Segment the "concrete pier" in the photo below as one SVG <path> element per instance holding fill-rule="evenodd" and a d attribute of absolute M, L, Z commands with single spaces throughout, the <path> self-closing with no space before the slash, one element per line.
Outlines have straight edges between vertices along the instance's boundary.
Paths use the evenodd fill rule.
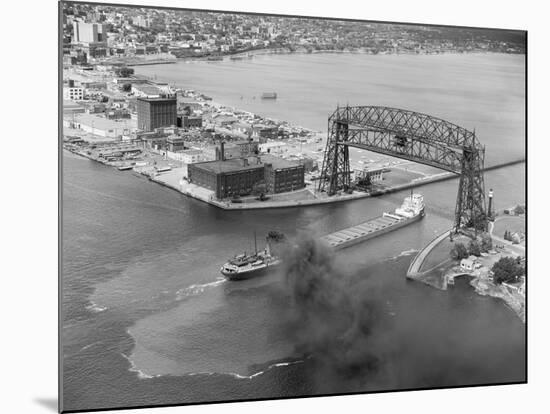
<path fill-rule="evenodd" d="M 451 230 L 448 230 L 435 238 L 426 246 L 418 253 L 411 263 L 408 269 L 407 273 L 407 277 L 413 279 L 418 277 L 427 272 L 419 272 L 422 266 L 424 261 L 430 252 L 443 240 L 449 236 Z"/>

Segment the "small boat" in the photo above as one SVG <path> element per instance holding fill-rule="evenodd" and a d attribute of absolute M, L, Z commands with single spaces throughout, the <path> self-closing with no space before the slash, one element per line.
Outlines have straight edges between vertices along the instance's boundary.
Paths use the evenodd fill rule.
<path fill-rule="evenodd" d="M 133 169 L 133 165 L 129 164 L 130 165 L 125 165 L 119 166 L 116 168 L 120 171 L 124 171 Z"/>
<path fill-rule="evenodd" d="M 284 237 L 281 233 L 271 232 L 266 239 L 266 246 L 264 250 L 258 252 L 256 244 L 256 234 L 254 234 L 255 250 L 254 254 L 249 254 L 245 253 L 238 255 L 231 259 L 222 266 L 220 271 L 227 279 L 235 281 L 244 280 L 263 275 L 276 268 L 281 264 L 281 259 L 272 254 L 270 241 L 281 241 Z"/>
<path fill-rule="evenodd" d="M 277 93 L 275 92 L 263 92 L 261 96 L 262 99 L 277 99 Z"/>

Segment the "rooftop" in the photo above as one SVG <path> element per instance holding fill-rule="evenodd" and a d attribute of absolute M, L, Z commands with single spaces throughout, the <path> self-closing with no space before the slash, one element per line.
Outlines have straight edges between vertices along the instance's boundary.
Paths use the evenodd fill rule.
<path fill-rule="evenodd" d="M 135 84 L 137 85 L 133 85 L 133 88 L 139 91 L 148 95 L 159 95 L 160 97 L 161 91 L 158 87 L 150 85 L 144 84 Z"/>
<path fill-rule="evenodd" d="M 301 166 L 299 163 L 293 162 L 277 157 L 269 155 L 264 155 L 257 157 L 253 156 L 247 158 L 248 160 L 248 165 L 243 165 L 243 158 L 237 158 L 227 159 L 223 161 L 218 160 L 214 161 L 210 161 L 194 164 L 195 167 L 219 174 L 220 173 L 234 172 L 252 169 L 263 168 L 267 162 L 272 165 L 273 169 L 279 169 L 297 167 Z M 260 159 L 259 164 L 257 161 L 258 157 Z"/>
<path fill-rule="evenodd" d="M 255 162 L 249 162 L 248 166 L 244 166 L 242 159 L 238 158 L 234 158 L 232 159 L 228 159 L 224 161 L 219 160 L 203 162 L 194 164 L 194 167 L 209 171 L 217 174 L 247 170 L 262 168 L 265 166 L 262 163 L 258 164 Z"/>
<path fill-rule="evenodd" d="M 189 149 L 185 150 L 179 152 L 182 154 L 193 155 L 197 155 L 202 154 L 203 151 L 198 149 Z"/>
<path fill-rule="evenodd" d="M 176 102 L 176 98 L 175 96 L 173 97 L 168 97 L 152 98 L 138 97 L 137 100 L 140 101 L 152 102 L 171 101 Z"/>
<path fill-rule="evenodd" d="M 263 164 L 268 163 L 272 164 L 273 169 L 279 169 L 296 167 L 300 167 L 302 165 L 298 162 L 292 161 L 281 158 L 276 156 L 270 155 L 262 155 L 261 157 Z"/>
<path fill-rule="evenodd" d="M 126 128 L 131 129 L 136 127 L 136 121 L 131 119 L 115 120 L 111 120 L 104 117 L 85 113 L 80 114 L 76 114 L 74 118 L 75 122 L 86 125 L 91 126 L 99 130 L 112 130 L 117 129 L 121 131 Z"/>

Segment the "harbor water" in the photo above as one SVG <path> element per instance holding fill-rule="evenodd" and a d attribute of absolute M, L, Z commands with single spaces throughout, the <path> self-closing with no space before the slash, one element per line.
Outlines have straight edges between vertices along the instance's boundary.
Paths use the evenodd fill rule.
<path fill-rule="evenodd" d="M 426 218 L 403 228 L 339 252 L 335 260 L 358 285 L 366 285 L 365 294 L 381 304 L 380 311 L 387 328 L 371 338 L 374 354 L 381 341 L 394 351 L 384 357 L 381 369 L 398 379 L 380 379 L 375 370 L 351 381 L 326 372 L 316 359 L 300 352 L 292 322 L 292 301 L 284 275 L 278 273 L 242 282 L 226 282 L 219 273 L 220 266 L 233 254 L 254 249 L 253 231 L 260 235 L 274 229 L 292 237 L 302 233 L 317 236 L 365 221 L 400 206 L 408 190 L 374 198 L 314 207 L 250 211 L 225 211 L 190 198 L 127 171 L 120 171 L 68 153 L 63 153 L 63 353 L 64 409 L 76 409 L 248 399 L 472 383 L 516 382 L 525 380 L 525 327 L 516 315 L 499 300 L 477 295 L 464 280 L 445 293 L 405 279 L 406 270 L 415 252 L 452 224 L 458 181 L 452 180 L 419 187 L 426 204 Z M 214 100 L 314 129 L 325 130 L 327 116 L 337 103 L 388 105 L 422 111 L 476 130 L 493 162 L 519 158 L 524 153 L 523 80 L 522 57 L 498 55 L 374 56 L 352 55 L 264 56 L 242 61 L 180 63 L 136 68 L 137 73 L 156 74 L 158 79 L 175 82 L 212 96 Z M 525 166 L 521 164 L 486 173 L 486 186 L 494 189 L 496 209 L 525 201 Z M 260 101 L 251 98 L 267 90 L 277 91 L 278 100 Z"/>

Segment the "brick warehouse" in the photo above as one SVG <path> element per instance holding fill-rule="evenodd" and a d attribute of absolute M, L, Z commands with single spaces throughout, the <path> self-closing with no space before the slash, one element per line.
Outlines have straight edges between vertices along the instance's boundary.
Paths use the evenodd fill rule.
<path fill-rule="evenodd" d="M 268 193 L 279 193 L 305 188 L 304 177 L 304 169 L 302 165 L 271 156 L 260 157 L 255 157 L 212 161 L 192 164 L 188 165 L 188 178 L 190 182 L 214 191 L 216 198 L 221 199 L 237 195 L 242 196 L 251 194 L 255 184 L 265 181 Z"/>

